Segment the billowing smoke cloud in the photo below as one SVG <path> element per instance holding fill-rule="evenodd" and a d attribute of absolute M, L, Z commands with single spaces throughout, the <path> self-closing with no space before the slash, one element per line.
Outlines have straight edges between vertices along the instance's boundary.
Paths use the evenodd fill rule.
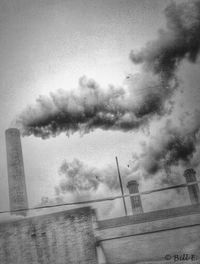
<path fill-rule="evenodd" d="M 181 126 L 176 127 L 170 120 L 167 121 L 165 126 L 161 129 L 159 135 L 156 136 L 156 138 L 151 138 L 148 144 L 144 144 L 142 154 L 140 155 L 135 154 L 134 156 L 135 162 L 137 166 L 135 164 L 135 171 L 139 170 L 143 170 L 143 175 L 147 177 L 151 177 L 159 172 L 164 171 L 170 176 L 172 181 L 180 178 L 176 175 L 171 175 L 170 169 L 174 166 L 176 167 L 181 166 L 182 168 L 186 168 L 190 166 L 194 167 L 199 164 L 199 160 L 197 160 L 196 155 L 198 156 L 200 140 L 200 122 L 199 124 L 200 112 L 195 110 L 193 116 L 189 116 L 187 123 L 187 127 Z"/>
<path fill-rule="evenodd" d="M 105 130 L 116 130 L 127 131 L 139 128 L 149 123 L 153 116 L 163 116 L 170 109 L 166 105 L 177 87 L 176 69 L 184 58 L 192 62 L 196 62 L 200 48 L 200 41 L 199 37 L 200 27 L 200 1 L 192 1 L 185 4 L 177 4 L 173 3 L 168 6 L 165 11 L 167 22 L 167 29 L 159 31 L 158 39 L 147 44 L 147 46 L 139 52 L 132 51 L 130 56 L 133 63 L 138 64 L 143 64 L 144 66 L 138 81 L 137 80 L 127 87 L 117 87 L 109 86 L 107 90 L 103 89 L 93 80 L 88 80 L 84 77 L 80 79 L 78 90 L 71 92 L 60 90 L 47 97 L 40 96 L 37 100 L 35 106 L 31 106 L 24 110 L 18 117 L 16 123 L 21 129 L 24 135 L 33 135 L 44 138 L 57 135 L 63 132 L 68 134 L 76 132 L 86 133 L 99 128 Z M 140 81 L 145 79 L 145 82 Z M 140 95 L 138 99 L 138 92 Z"/>
<path fill-rule="evenodd" d="M 177 4 L 173 2 L 165 9 L 165 14 L 167 21 L 167 30 L 160 30 L 159 33 L 158 39 L 147 44 L 145 48 L 140 51 L 141 52 L 136 53 L 132 51 L 130 56 L 133 62 L 137 64 L 140 63 L 144 64 L 145 69 L 153 72 L 153 73 L 161 75 L 167 81 L 173 77 L 180 63 L 183 59 L 187 59 L 191 62 L 196 62 L 199 54 L 200 48 L 200 40 L 199 36 L 200 28 L 200 1 L 189 1 L 186 3 Z"/>
<path fill-rule="evenodd" d="M 112 191 L 119 190 L 119 183 L 117 171 L 116 167 L 108 166 L 104 168 L 99 169 L 94 167 L 89 166 L 77 159 L 74 159 L 72 162 L 64 161 L 61 166 L 59 170 L 60 175 L 64 177 L 56 188 L 56 193 L 58 195 L 70 192 L 79 193 L 86 191 L 87 192 L 97 190 L 101 185 L 108 190 Z M 124 168 L 121 172 L 123 175 L 123 180 L 127 180 L 128 175 L 130 174 L 130 170 Z"/>
<path fill-rule="evenodd" d="M 129 131 L 133 129 L 136 129 L 148 123 L 148 122 L 155 114 L 162 115 L 167 111 L 164 107 L 164 102 L 166 94 L 160 89 L 160 82 L 154 78 L 143 88 L 141 96 L 137 96 L 141 89 L 128 86 L 126 88 L 121 87 L 117 88 L 111 86 L 105 91 L 93 80 L 82 77 L 79 82 L 78 90 L 69 92 L 68 91 L 60 90 L 55 93 L 51 93 L 49 97 L 45 97 L 41 96 L 37 101 L 35 106 L 28 107 L 18 118 L 16 122 L 18 126 L 22 128 L 23 135 L 33 135 L 44 138 L 48 138 L 50 136 L 56 136 L 62 132 L 64 132 L 68 135 L 78 131 L 83 134 L 98 128 L 105 130 L 114 130 Z M 141 78 L 136 80 L 138 86 L 142 87 L 143 83 Z"/>
<path fill-rule="evenodd" d="M 59 173 L 61 178 L 60 183 L 55 187 L 56 197 L 63 197 L 65 201 L 70 201 L 74 202 L 94 200 L 101 198 L 105 198 L 109 196 L 119 195 L 121 193 L 120 190 L 118 174 L 116 166 L 112 165 L 108 165 L 104 167 L 98 168 L 89 165 L 79 160 L 75 159 L 71 162 L 64 160 L 59 169 Z M 90 204 L 97 209 L 98 214 L 98 218 L 103 219 L 111 217 L 117 217 L 124 215 L 123 203 L 121 199 L 116 199 L 116 200 Z M 122 166 L 120 169 L 124 191 L 127 193 L 126 184 L 131 177 L 131 170 Z M 50 199 L 45 199 L 47 203 Z"/>

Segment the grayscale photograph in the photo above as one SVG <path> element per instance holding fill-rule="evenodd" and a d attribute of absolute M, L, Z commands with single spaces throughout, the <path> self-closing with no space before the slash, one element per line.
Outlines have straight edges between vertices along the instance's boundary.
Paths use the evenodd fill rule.
<path fill-rule="evenodd" d="M 0 184 L 0 264 L 200 264 L 200 0 L 0 0 Z"/>

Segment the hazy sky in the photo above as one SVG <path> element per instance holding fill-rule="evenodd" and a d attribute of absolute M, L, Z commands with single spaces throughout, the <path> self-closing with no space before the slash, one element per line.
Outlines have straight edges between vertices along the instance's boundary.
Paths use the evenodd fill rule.
<path fill-rule="evenodd" d="M 5 139 L 4 133 L 7 128 L 13 126 L 16 115 L 20 114 L 28 105 L 32 105 L 40 95 L 47 95 L 61 88 L 65 90 L 73 90 L 78 86 L 79 78 L 83 76 L 94 79 L 105 91 L 110 83 L 116 86 L 129 85 L 130 80 L 125 77 L 134 75 L 140 71 L 140 67 L 132 62 L 129 57 L 131 50 L 139 51 L 148 42 L 155 39 L 160 28 L 166 28 L 166 19 L 163 11 L 170 1 L 162 0 L 70 0 L 0 0 L 0 59 L 1 63 L 0 74 L 0 89 L 1 93 L 0 100 L 0 138 L 1 148 L 0 153 L 1 157 L 0 164 L 0 210 L 8 209 L 8 195 L 6 162 Z M 91 166 L 100 168 L 109 164 L 115 164 L 115 156 L 118 156 L 121 167 L 126 167 L 132 159 L 132 154 L 141 148 L 140 142 L 150 136 L 145 129 L 137 131 L 133 130 L 127 132 L 98 129 L 81 137 L 78 132 L 68 137 L 64 134 L 44 140 L 33 136 L 23 137 L 22 141 L 28 196 L 30 205 L 34 205 L 40 202 L 42 196 L 54 197 L 55 192 L 54 187 L 60 183 L 60 177 L 58 171 L 64 160 L 71 161 L 76 158 Z M 196 105 L 198 101 L 197 97 L 199 88 L 198 84 L 200 80 L 198 66 L 184 63 L 179 72 L 183 87 L 188 86 L 186 99 L 182 100 L 176 99 L 177 104 L 184 104 L 185 100 L 189 98 L 191 103 Z M 152 126 L 150 132 L 156 129 Z"/>

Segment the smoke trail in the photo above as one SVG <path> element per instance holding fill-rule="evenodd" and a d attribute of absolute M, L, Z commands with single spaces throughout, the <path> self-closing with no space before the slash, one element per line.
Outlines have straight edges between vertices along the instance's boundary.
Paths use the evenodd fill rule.
<path fill-rule="evenodd" d="M 200 40 L 199 36 L 200 28 L 200 0 L 197 1 L 189 1 L 186 3 L 177 4 L 173 2 L 165 9 L 165 14 L 167 22 L 167 30 L 160 30 L 158 38 L 154 41 L 148 43 L 144 49 L 137 53 L 136 54 L 133 50 L 130 55 L 133 62 L 137 64 L 142 63 L 146 70 L 152 71 L 153 73 L 161 75 L 167 82 L 172 78 L 173 78 L 179 65 L 184 58 L 194 63 L 197 59 L 199 54 L 200 48 Z"/>
<path fill-rule="evenodd" d="M 111 86 L 105 91 L 93 80 L 88 80 L 84 77 L 82 77 L 79 82 L 78 90 L 69 92 L 68 91 L 60 90 L 55 93 L 51 93 L 49 97 L 44 97 L 40 96 L 37 100 L 36 105 L 28 107 L 17 119 L 16 123 L 18 127 L 21 127 L 23 135 L 33 135 L 44 138 L 48 138 L 50 136 L 56 136 L 62 132 L 66 132 L 68 135 L 78 131 L 83 134 L 92 131 L 97 128 L 100 128 L 104 130 L 116 130 L 127 131 L 138 128 L 146 124 L 155 114 L 162 115 L 167 111 L 164 108 L 165 93 L 162 93 L 159 81 L 152 78 L 142 92 L 142 96 L 138 99 L 137 94 L 134 94 L 134 87 L 129 86 L 125 88 L 121 87 L 117 88 Z M 137 80 L 137 85 L 142 87 L 143 84 L 141 80 Z"/>
<path fill-rule="evenodd" d="M 61 166 L 59 170 L 60 175 L 65 177 L 56 188 L 57 195 L 63 194 L 69 192 L 73 192 L 77 193 L 86 191 L 87 192 L 92 191 L 96 191 L 101 185 L 109 190 L 119 190 L 119 184 L 117 172 L 117 169 L 111 166 L 99 169 L 97 168 L 88 166 L 82 162 L 76 159 L 75 158 L 72 162 L 64 161 Z M 130 172 L 128 169 L 125 168 L 121 171 L 125 180 L 129 176 Z"/>
<path fill-rule="evenodd" d="M 199 150 L 200 138 L 200 124 L 199 122 L 200 112 L 196 110 L 193 115 L 193 117 L 189 117 L 190 121 L 187 128 L 179 127 L 174 126 L 170 120 L 167 121 L 165 126 L 161 130 L 159 134 L 156 138 L 151 138 L 148 144 L 143 145 L 143 151 L 141 155 L 134 155 L 134 158 L 136 161 L 135 171 L 139 170 L 143 170 L 143 175 L 147 177 L 151 177 L 157 173 L 161 171 L 165 171 L 171 179 L 171 182 L 179 178 L 174 175 L 170 176 L 171 172 L 170 170 L 172 166 L 177 166 L 181 165 L 181 167 L 193 166 L 197 166 L 199 163 L 195 155 L 198 155 Z"/>
<path fill-rule="evenodd" d="M 60 90 L 55 93 L 51 93 L 48 97 L 40 96 L 37 100 L 35 105 L 27 107 L 17 118 L 16 125 L 21 128 L 23 135 L 33 135 L 44 138 L 52 136 L 56 136 L 63 132 L 70 134 L 78 131 L 84 134 L 99 128 L 105 130 L 115 130 L 128 131 L 139 128 L 149 123 L 152 118 L 162 116 L 169 111 L 166 105 L 177 87 L 176 71 L 182 60 L 186 59 L 192 62 L 196 62 L 200 48 L 200 41 L 199 37 L 200 27 L 200 1 L 192 1 L 185 4 L 178 4 L 172 3 L 166 8 L 165 13 L 167 21 L 167 30 L 160 30 L 157 40 L 148 43 L 146 47 L 137 53 L 132 51 L 130 56 L 133 63 L 144 65 L 143 70 L 140 75 L 139 81 L 137 80 L 127 87 L 117 87 L 109 86 L 107 90 L 103 89 L 93 80 L 88 80 L 84 77 L 80 78 L 78 90 L 69 92 Z M 137 92 L 139 91 L 141 96 L 138 100 Z"/>

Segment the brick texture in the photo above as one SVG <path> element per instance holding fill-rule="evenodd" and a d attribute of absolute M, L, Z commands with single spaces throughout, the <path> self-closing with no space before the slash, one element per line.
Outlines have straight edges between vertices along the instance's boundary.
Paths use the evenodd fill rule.
<path fill-rule="evenodd" d="M 93 232 L 92 219 L 93 211 L 88 207 L 55 213 L 13 221 L 0 224 L 0 263 L 3 264 L 87 264 L 96 264 L 97 262 L 95 239 Z"/>

